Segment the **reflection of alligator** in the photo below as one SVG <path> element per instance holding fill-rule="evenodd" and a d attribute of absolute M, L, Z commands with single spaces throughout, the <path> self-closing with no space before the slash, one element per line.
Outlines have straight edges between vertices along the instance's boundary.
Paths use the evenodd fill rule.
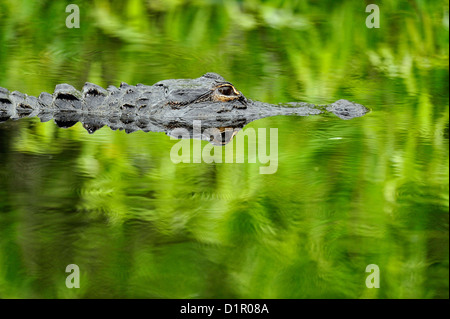
<path fill-rule="evenodd" d="M 345 120 L 362 116 L 369 111 L 365 106 L 344 100 L 340 100 L 329 105 L 316 105 L 305 103 L 289 103 L 284 106 L 277 106 L 247 99 L 234 86 L 216 73 L 208 73 L 199 78 L 190 80 L 184 79 L 161 81 L 151 86 L 139 84 L 133 87 L 123 82 L 119 88 L 111 86 L 106 90 L 94 84 L 86 83 L 81 93 L 68 84 L 57 85 L 53 95 L 44 92 L 38 98 L 15 91 L 11 93 L 7 89 L 0 88 L 0 121 L 37 116 L 44 122 L 53 118 L 59 127 L 69 127 L 80 121 L 90 133 L 106 125 L 114 130 L 121 129 L 131 132 L 138 130 L 164 132 L 169 135 L 174 135 L 177 128 L 185 128 L 192 133 L 194 120 L 199 120 L 202 128 L 217 128 L 220 136 L 202 135 L 201 138 L 210 140 L 215 144 L 226 144 L 234 134 L 224 136 L 225 128 L 231 128 L 234 133 L 250 122 L 262 118 L 279 115 L 293 115 L 304 116 L 330 112 Z"/>

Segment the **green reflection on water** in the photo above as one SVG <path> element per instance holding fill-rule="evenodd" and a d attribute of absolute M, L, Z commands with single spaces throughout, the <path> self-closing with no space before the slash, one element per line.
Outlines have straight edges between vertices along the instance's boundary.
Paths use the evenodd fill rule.
<path fill-rule="evenodd" d="M 79 123 L 70 129 L 58 129 L 52 122 L 40 123 L 36 118 L 0 124 L 0 298 L 92 298 L 97 297 L 182 298 L 448 298 L 449 241 L 448 228 L 448 2 L 382 1 L 380 30 L 365 28 L 365 6 L 353 1 L 297 1 L 197 1 L 132 1 L 116 3 L 80 1 L 81 29 L 65 29 L 65 3 L 44 1 L 0 2 L 0 86 L 37 96 L 42 91 L 52 92 L 56 83 L 68 82 L 79 88 L 87 81 L 104 86 L 123 82 L 152 84 L 167 78 L 193 78 L 211 70 L 222 74 L 249 98 L 274 103 L 292 101 L 327 103 L 344 98 L 369 106 L 374 111 L 362 118 L 344 122 L 332 116 L 267 118 L 250 124 L 248 128 L 278 128 L 278 171 L 274 175 L 259 175 L 260 164 L 172 164 L 169 151 L 177 143 L 162 133 L 123 133 L 104 128 L 90 136 Z M 81 268 L 81 289 L 65 288 L 66 265 L 74 263 Z M 365 285 L 367 264 L 378 264 L 381 272 L 381 289 L 368 289 Z"/>

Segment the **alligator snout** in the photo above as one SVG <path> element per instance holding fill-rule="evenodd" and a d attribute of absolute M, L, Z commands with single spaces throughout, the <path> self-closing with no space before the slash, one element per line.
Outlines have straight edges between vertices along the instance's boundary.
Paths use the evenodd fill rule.
<path fill-rule="evenodd" d="M 326 110 L 333 113 L 337 116 L 342 119 L 347 120 L 362 116 L 371 111 L 368 108 L 360 104 L 343 99 L 341 99 L 329 105 Z"/>

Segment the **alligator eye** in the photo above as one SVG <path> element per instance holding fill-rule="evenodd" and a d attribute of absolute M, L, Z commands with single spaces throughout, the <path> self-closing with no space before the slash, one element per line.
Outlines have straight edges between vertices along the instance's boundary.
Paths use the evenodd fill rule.
<path fill-rule="evenodd" d="M 223 84 L 217 87 L 212 95 L 212 100 L 215 101 L 219 101 L 224 102 L 233 101 L 239 99 L 243 98 L 242 97 L 241 93 L 235 89 L 232 85 L 228 84 Z"/>
<path fill-rule="evenodd" d="M 219 88 L 218 89 L 219 93 L 223 94 L 221 95 L 229 96 L 234 94 L 234 91 L 232 87 L 230 86 L 223 86 Z"/>

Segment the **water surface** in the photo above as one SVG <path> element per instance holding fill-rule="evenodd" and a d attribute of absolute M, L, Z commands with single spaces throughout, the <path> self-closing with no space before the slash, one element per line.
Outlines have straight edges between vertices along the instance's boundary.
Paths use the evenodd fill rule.
<path fill-rule="evenodd" d="M 219 72 L 249 98 L 271 103 L 294 101 L 330 103 L 343 98 L 368 106 L 372 113 L 346 122 L 332 115 L 304 117 L 274 117 L 251 122 L 244 130 L 278 128 L 278 168 L 276 174 L 259 174 L 260 163 L 234 163 L 172 163 L 169 152 L 178 142 L 161 133 L 111 131 L 107 126 L 90 135 L 79 124 L 67 129 L 58 128 L 53 121 L 42 123 L 36 118 L 0 123 L 0 298 L 448 298 L 449 250 L 449 187 L 448 2 L 383 1 L 380 30 L 365 28 L 366 7 L 353 1 L 301 1 L 201 1 L 193 3 L 186 1 L 131 1 L 112 4 L 101 0 L 93 2 L 77 1 L 81 15 L 80 29 L 67 29 L 64 2 L 0 2 L 0 86 L 32 95 L 53 91 L 55 84 L 66 82 L 80 89 L 86 81 L 105 86 L 122 82 L 151 84 L 168 78 L 195 78 L 207 72 Z M 66 265 L 78 264 L 81 274 L 81 289 L 66 289 Z M 378 264 L 380 271 L 380 289 L 368 289 L 365 284 L 368 264 Z"/>

